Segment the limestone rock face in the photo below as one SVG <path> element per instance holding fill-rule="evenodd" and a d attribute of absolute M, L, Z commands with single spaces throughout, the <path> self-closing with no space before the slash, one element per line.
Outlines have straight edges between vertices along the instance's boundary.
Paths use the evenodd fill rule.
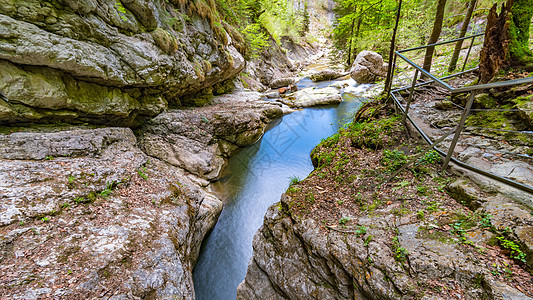
<path fill-rule="evenodd" d="M 236 149 L 253 144 L 262 136 L 267 124 L 275 118 L 282 116 L 283 112 L 280 106 L 271 102 L 255 101 L 251 102 L 234 102 L 218 105 L 216 109 L 212 107 L 195 109 L 195 111 L 179 110 L 172 110 L 159 115 L 143 126 L 140 142 L 144 151 L 149 155 L 158 158 L 171 164 L 182 168 L 200 177 L 210 180 L 216 178 L 225 162 L 225 158 L 229 157 Z"/>
<path fill-rule="evenodd" d="M 209 179 L 215 178 L 227 157 L 239 147 L 254 143 L 262 134 L 267 123 L 283 114 L 279 104 L 257 101 L 258 93 L 245 93 L 232 100 L 228 95 L 215 100 L 220 103 L 214 106 L 163 113 L 136 131 L 137 137 L 130 128 L 82 126 L 59 127 L 43 126 L 26 128 L 24 132 L 0 133 L 0 296 L 14 299 L 63 298 L 67 299 L 94 298 L 134 299 L 139 298 L 170 299 L 194 299 L 192 271 L 197 259 L 203 238 L 214 225 L 222 209 L 222 202 L 208 191 Z"/>
<path fill-rule="evenodd" d="M 291 107 L 300 108 L 316 106 L 322 105 L 337 104 L 343 101 L 340 92 L 337 88 L 331 87 L 317 89 L 319 88 L 306 88 L 293 93 L 281 99 L 283 103 L 288 105 Z"/>
<path fill-rule="evenodd" d="M 2 0 L 0 4 L 0 87 L 9 101 L 0 100 L 0 124 L 25 122 L 76 121 L 103 124 L 129 125 L 136 124 L 144 118 L 156 115 L 167 107 L 167 102 L 179 103 L 179 96 L 197 91 L 234 76 L 245 67 L 245 62 L 229 36 L 219 37 L 214 33 L 207 20 L 194 15 L 185 17 L 187 10 L 165 1 L 130 0 L 119 2 L 110 0 L 102 1 L 80 1 L 62 0 L 57 3 L 34 0 L 24 1 Z"/>
<path fill-rule="evenodd" d="M 477 259 L 473 253 L 464 251 L 456 244 L 440 238 L 437 231 L 428 230 L 427 224 L 408 217 L 398 217 L 391 213 L 362 216 L 358 219 L 358 223 L 366 232 L 358 235 L 352 231 L 347 233 L 339 226 L 338 230 L 325 230 L 315 219 L 290 215 L 289 208 L 294 203 L 289 196 L 283 195 L 280 203 L 273 204 L 266 213 L 263 225 L 254 237 L 253 245 L 254 253 L 250 261 L 245 280 L 239 285 L 237 299 L 414 299 L 422 296 L 425 292 L 420 290 L 420 284 L 430 286 L 439 280 L 446 282 L 462 297 L 470 299 L 480 299 L 491 296 L 497 299 L 528 299 L 526 295 L 490 272 L 484 262 Z M 397 236 L 392 238 L 389 230 L 393 225 Z M 505 223 L 515 219 L 512 213 L 507 215 Z M 398 259 L 400 252 L 408 254 L 403 261 Z M 479 236 L 478 238 L 489 239 L 491 236 Z M 432 299 L 440 299 L 437 295 L 433 295 Z M 529 227 L 522 224 L 521 230 Z M 489 209 L 491 214 L 497 210 Z M 505 210 L 500 208 L 500 215 Z M 523 233 L 517 229 L 517 234 Z"/>
<path fill-rule="evenodd" d="M 203 237 L 214 224 L 222 208 L 222 202 L 188 179 L 182 170 L 145 155 L 137 146 L 137 139 L 129 128 L 80 129 L 53 132 L 23 132 L 0 136 L 0 220 L 1 294 L 13 299 L 100 297 L 104 294 L 117 297 L 143 297 L 151 295 L 161 298 L 178 295 L 182 298 L 193 298 L 192 270 Z"/>
<path fill-rule="evenodd" d="M 384 64 L 382 56 L 377 53 L 370 51 L 365 50 L 359 53 L 356 58 L 352 66 L 350 73 L 352 78 L 356 81 L 361 84 L 368 83 L 373 83 L 377 80 L 386 76 L 387 68 L 388 64 Z"/>

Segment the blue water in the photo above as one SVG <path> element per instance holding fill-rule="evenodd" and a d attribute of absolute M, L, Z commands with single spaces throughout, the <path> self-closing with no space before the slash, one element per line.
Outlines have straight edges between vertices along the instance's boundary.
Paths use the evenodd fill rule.
<path fill-rule="evenodd" d="M 244 279 L 248 263 L 252 255 L 252 244 L 253 236 L 262 224 L 264 215 L 270 205 L 280 200 L 281 195 L 288 187 L 291 176 L 297 176 L 301 179 L 305 178 L 313 169 L 309 155 L 311 151 L 320 141 L 336 132 L 341 125 L 349 121 L 361 103 L 356 99 L 333 106 L 301 110 L 285 116 L 273 124 L 260 141 L 253 145 L 242 150 L 231 158 L 218 184 L 221 191 L 227 198 L 225 205 L 217 224 L 204 242 L 199 259 L 193 273 L 196 296 L 199 300 L 235 299 L 237 286 Z"/>

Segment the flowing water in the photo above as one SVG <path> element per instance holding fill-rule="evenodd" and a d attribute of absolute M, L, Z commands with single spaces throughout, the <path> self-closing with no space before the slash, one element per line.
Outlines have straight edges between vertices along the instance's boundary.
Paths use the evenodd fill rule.
<path fill-rule="evenodd" d="M 235 299 L 237 286 L 244 279 L 248 263 L 252 255 L 252 237 L 262 224 L 264 215 L 270 205 L 280 200 L 281 194 L 288 188 L 290 177 L 296 176 L 303 180 L 313 169 L 309 154 L 320 141 L 336 132 L 342 125 L 350 120 L 356 110 L 362 104 L 361 99 L 352 94 L 364 86 L 354 87 L 355 82 L 350 82 L 352 86 L 346 88 L 352 92 L 343 94 L 344 102 L 338 105 L 300 110 L 287 115 L 273 123 L 259 142 L 242 150 L 231 158 L 220 179 L 215 186 L 226 200 L 225 206 L 215 227 L 203 243 L 199 259 L 193 273 L 196 296 L 199 300 Z M 312 85 L 304 79 L 300 87 Z M 322 82 L 319 87 L 324 87 L 330 84 Z"/>

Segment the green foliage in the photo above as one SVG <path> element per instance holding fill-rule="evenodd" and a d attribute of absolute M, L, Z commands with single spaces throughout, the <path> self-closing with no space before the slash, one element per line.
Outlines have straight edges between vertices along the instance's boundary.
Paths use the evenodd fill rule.
<path fill-rule="evenodd" d="M 306 195 L 305 200 L 309 202 L 310 204 L 314 204 L 315 200 L 315 197 L 313 193 L 312 192 L 308 192 Z"/>
<path fill-rule="evenodd" d="M 301 192 L 301 187 L 291 186 L 287 189 L 287 193 L 291 194 L 295 194 Z"/>
<path fill-rule="evenodd" d="M 441 158 L 439 154 L 434 150 L 432 150 L 428 152 L 424 154 L 425 155 L 421 158 L 419 163 L 426 164 L 436 164 L 441 162 Z"/>
<path fill-rule="evenodd" d="M 507 239 L 505 237 L 499 236 L 500 237 L 496 237 L 499 241 L 500 245 L 504 248 L 510 250 L 510 257 L 519 261 L 526 263 L 526 254 L 521 251 L 519 246 L 515 243 L 514 242 Z"/>
<path fill-rule="evenodd" d="M 264 11 L 259 17 L 259 22 L 271 35 L 278 44 L 281 44 L 281 37 L 285 36 L 297 41 L 299 40 L 300 34 L 303 30 L 304 24 L 304 19 L 301 12 L 296 12 L 292 1 L 273 1 L 263 0 L 262 3 L 262 7 Z"/>
<path fill-rule="evenodd" d="M 408 252 L 405 248 L 401 247 L 400 246 L 399 238 L 396 236 L 395 235 L 392 239 L 392 246 L 394 254 L 394 257 L 396 261 L 401 263 L 405 262 L 407 258 Z"/>
<path fill-rule="evenodd" d="M 246 26 L 242 31 L 245 39 L 248 44 L 251 51 L 250 57 L 253 58 L 259 57 L 259 56 L 263 49 L 269 46 L 268 36 L 262 31 L 260 24 L 256 23 L 253 23 Z"/>
<path fill-rule="evenodd" d="M 368 229 L 364 226 L 360 226 L 354 233 L 356 234 L 354 235 L 362 236 L 366 234 L 367 230 Z"/>
<path fill-rule="evenodd" d="M 230 26 L 224 26 L 225 30 L 229 32 L 232 37 L 237 40 L 242 39 L 245 44 L 247 49 L 246 53 L 253 58 L 258 56 L 264 48 L 269 46 L 268 39 L 270 35 L 278 44 L 281 44 L 281 37 L 288 37 L 293 40 L 298 40 L 300 36 L 308 30 L 309 15 L 307 9 L 307 5 L 299 9 L 295 9 L 294 0 L 216 0 L 216 5 L 217 17 L 212 23 L 218 22 L 220 23 L 224 22 Z M 231 27 L 237 28 L 237 32 L 232 32 Z"/>
<path fill-rule="evenodd" d="M 145 180 L 149 179 L 148 178 L 148 175 L 146 174 L 147 170 L 146 167 L 141 167 L 141 168 L 137 170 L 138 175 Z"/>
<path fill-rule="evenodd" d="M 126 16 L 127 11 L 126 10 L 120 1 L 116 1 L 115 3 L 115 7 L 117 11 L 119 14 L 120 18 L 124 21 L 128 21 L 128 18 Z"/>
<path fill-rule="evenodd" d="M 405 164 L 407 163 L 407 157 L 403 151 L 397 150 L 385 150 L 383 151 L 384 155 L 381 161 L 383 165 L 387 167 L 387 169 L 391 172 L 393 172 L 399 169 Z"/>
<path fill-rule="evenodd" d="M 292 176 L 288 179 L 290 180 L 289 187 L 291 187 L 299 183 L 301 180 L 298 176 L 294 175 L 295 176 Z"/>
<path fill-rule="evenodd" d="M 348 217 L 341 217 L 338 222 L 339 224 L 343 225 L 347 223 L 349 220 L 350 222 L 350 218 Z"/>
<path fill-rule="evenodd" d="M 108 198 L 113 192 L 113 190 L 118 186 L 116 185 L 120 184 L 114 181 L 111 181 L 110 183 L 109 181 L 105 189 L 100 192 L 99 195 L 100 196 L 104 198 Z"/>
<path fill-rule="evenodd" d="M 367 148 L 378 149 L 388 146 L 392 146 L 394 143 L 397 135 L 392 133 L 397 133 L 401 131 L 400 117 L 396 116 L 392 116 L 368 122 L 354 123 L 348 126 L 349 133 L 347 135 L 351 138 L 352 146 L 360 148 L 367 147 Z"/>
<path fill-rule="evenodd" d="M 533 62 L 533 54 L 529 48 L 530 29 L 530 25 L 533 15 L 533 7 L 530 0 L 514 0 L 511 9 L 512 15 L 512 19 L 510 23 L 509 30 L 510 39 L 509 44 L 509 54 L 513 63 L 529 63 Z"/>
<path fill-rule="evenodd" d="M 350 63 L 361 50 L 372 50 L 382 54 L 386 59 L 388 55 L 393 28 L 395 24 L 396 12 L 398 1 L 394 0 L 335 0 L 336 25 L 333 31 L 334 44 L 345 61 L 349 52 L 351 54 Z M 402 4 L 402 12 L 398 29 L 396 45 L 399 49 L 425 45 L 433 24 L 436 1 L 410 0 L 404 0 Z M 457 37 L 458 27 L 450 23 L 451 30 L 443 30 L 442 35 L 450 38 Z M 464 12 L 453 8 L 447 10 L 447 17 Z M 466 10 L 466 7 L 458 6 Z"/>

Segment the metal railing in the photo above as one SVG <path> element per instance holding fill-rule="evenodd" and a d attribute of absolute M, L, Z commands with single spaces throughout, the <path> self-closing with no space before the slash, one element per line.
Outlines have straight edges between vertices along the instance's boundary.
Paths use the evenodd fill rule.
<path fill-rule="evenodd" d="M 402 87 L 393 90 L 389 93 L 396 105 L 403 112 L 403 120 L 409 120 L 411 124 L 415 127 L 425 141 L 444 158 L 443 169 L 447 168 L 450 162 L 452 162 L 464 168 L 520 189 L 529 193 L 533 194 L 533 187 L 521 183 L 486 171 L 460 161 L 454 158 L 453 154 L 458 141 L 461 134 L 464 129 L 466 120 L 471 111 L 472 104 L 478 91 L 487 89 L 507 87 L 525 84 L 533 83 L 533 77 L 524 78 L 505 81 L 454 88 L 443 80 L 455 77 L 477 70 L 477 67 L 465 71 L 468 59 L 471 53 L 475 38 L 483 35 L 482 33 L 470 36 L 451 40 L 423 46 L 396 51 L 393 60 L 393 75 L 396 68 L 396 59 L 400 58 L 415 69 L 414 77 L 410 86 Z M 456 105 L 463 109 L 459 123 L 453 130 L 454 134 L 448 151 L 444 151 L 438 148 L 425 133 L 408 114 L 413 98 L 415 88 L 433 83 L 443 88 L 452 95 L 471 92 L 465 107 Z M 427 71 L 405 56 L 404 53 L 436 46 L 448 44 L 467 39 L 472 40 L 465 58 L 461 72 L 439 78 L 433 74 Z M 417 82 L 419 74 L 423 74 L 425 77 L 430 79 L 420 83 Z M 408 90 L 409 95 L 406 101 L 400 93 Z M 400 99 L 406 102 L 405 109 L 401 103 Z"/>

